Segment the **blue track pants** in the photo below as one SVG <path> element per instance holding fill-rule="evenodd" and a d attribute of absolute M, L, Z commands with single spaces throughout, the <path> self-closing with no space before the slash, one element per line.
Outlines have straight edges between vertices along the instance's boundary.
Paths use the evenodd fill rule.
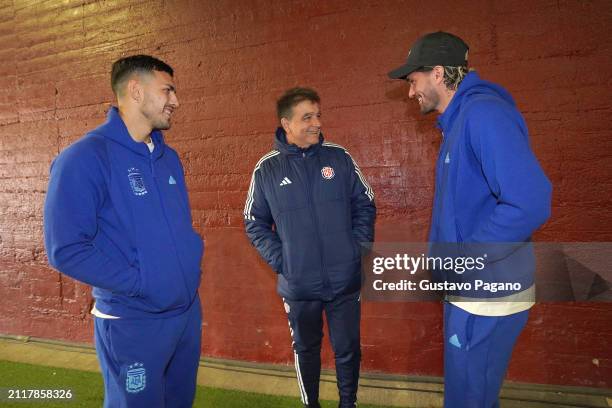
<path fill-rule="evenodd" d="M 495 317 L 475 315 L 447 302 L 444 307 L 444 377 L 445 381 L 444 408 L 499 408 L 499 394 L 507 369 L 516 340 L 526 324 L 529 310 L 506 316 Z"/>
<path fill-rule="evenodd" d="M 198 297 L 187 312 L 177 316 L 168 318 L 129 319 L 104 319 L 95 317 L 95 337 L 96 349 L 104 381 L 105 391 L 104 408 L 186 408 L 192 406 L 195 394 L 197 369 L 199 364 L 201 337 L 201 309 Z"/>

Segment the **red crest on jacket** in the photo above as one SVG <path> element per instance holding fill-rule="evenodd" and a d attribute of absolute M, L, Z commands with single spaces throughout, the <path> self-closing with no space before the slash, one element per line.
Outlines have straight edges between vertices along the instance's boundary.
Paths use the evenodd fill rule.
<path fill-rule="evenodd" d="M 321 169 L 321 173 L 323 178 L 328 179 L 332 179 L 335 175 L 335 173 L 332 167 L 326 166 Z"/>

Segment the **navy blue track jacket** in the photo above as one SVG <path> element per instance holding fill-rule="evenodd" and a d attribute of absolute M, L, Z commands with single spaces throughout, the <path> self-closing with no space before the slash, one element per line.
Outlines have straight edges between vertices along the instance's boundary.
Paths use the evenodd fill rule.
<path fill-rule="evenodd" d="M 246 232 L 252 243 L 266 261 L 278 274 L 277 292 L 285 298 L 295 300 L 331 300 L 337 295 L 355 292 L 361 288 L 360 243 L 372 242 L 376 210 L 373 192 L 357 165 L 347 151 L 341 146 L 325 142 L 321 135 L 319 143 L 304 149 L 288 144 L 284 130 L 279 127 L 276 132 L 276 148 L 262 157 L 256 165 L 253 173 L 244 211 Z"/>

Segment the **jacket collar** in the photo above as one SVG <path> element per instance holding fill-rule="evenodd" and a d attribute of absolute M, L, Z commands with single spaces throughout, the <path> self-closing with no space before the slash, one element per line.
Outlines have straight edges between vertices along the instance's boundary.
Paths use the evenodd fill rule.
<path fill-rule="evenodd" d="M 306 148 L 301 148 L 294 144 L 290 144 L 287 142 L 286 133 L 282 127 L 278 127 L 276 131 L 275 138 L 275 146 L 277 150 L 284 154 L 292 156 L 302 156 L 304 155 L 310 157 L 318 152 L 324 140 L 322 133 L 319 136 L 319 142 Z"/>
<path fill-rule="evenodd" d="M 516 107 L 514 100 L 508 91 L 499 85 L 480 78 L 476 71 L 470 71 L 460 84 L 456 92 L 444 113 L 438 117 L 437 125 L 444 132 L 449 130 L 458 114 L 462 106 L 466 101 L 478 96 L 484 96 L 494 98 L 500 102 L 508 104 L 509 106 Z"/>

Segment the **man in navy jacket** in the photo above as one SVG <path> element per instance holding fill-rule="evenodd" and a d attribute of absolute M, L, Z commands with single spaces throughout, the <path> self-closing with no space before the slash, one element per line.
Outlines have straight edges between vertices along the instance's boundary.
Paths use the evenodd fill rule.
<path fill-rule="evenodd" d="M 281 126 L 276 130 L 275 149 L 263 156 L 256 165 L 253 173 L 244 211 L 246 232 L 253 245 L 278 275 L 277 291 L 283 299 L 293 340 L 294 356 L 300 394 L 305 407 L 318 407 L 319 381 L 321 364 L 322 314 L 326 314 L 330 338 L 334 352 L 341 407 L 355 407 L 360 365 L 360 331 L 361 243 L 371 242 L 376 211 L 373 192 L 356 163 L 343 147 L 324 141 L 321 131 L 320 110 L 320 98 L 316 92 L 307 88 L 295 88 L 287 91 L 277 102 L 277 114 Z"/>
<path fill-rule="evenodd" d="M 178 106 L 172 68 L 158 59 L 143 54 L 120 59 L 113 64 L 110 83 L 117 98 L 117 107 L 110 107 L 107 121 L 64 150 L 53 162 L 44 210 L 45 244 L 50 264 L 66 275 L 93 286 L 96 349 L 105 385 L 105 407 L 191 407 L 195 395 L 196 375 L 200 356 L 201 314 L 198 292 L 203 243 L 193 228 L 182 165 L 176 152 L 164 143 L 161 131 L 170 128 L 172 114 Z"/>
<path fill-rule="evenodd" d="M 550 215 L 551 187 L 529 145 L 527 127 L 510 94 L 500 86 L 480 79 L 477 73 L 467 69 L 468 45 L 458 37 L 449 33 L 437 32 L 424 35 L 413 44 L 405 64 L 389 73 L 390 78 L 407 80 L 410 86 L 409 97 L 417 99 L 422 113 L 439 112 L 438 125 L 443 137 L 436 169 L 436 183 L 430 235 L 431 248 L 445 248 L 458 256 L 486 257 L 486 268 L 477 274 L 450 271 L 447 280 L 474 283 L 477 277 L 490 284 L 515 283 L 521 288 L 516 291 L 496 293 L 494 297 L 484 295 L 483 291 L 464 292 L 459 296 L 448 296 L 444 308 L 445 408 L 490 408 L 499 406 L 498 396 L 514 345 L 527 320 L 529 308 L 533 305 L 535 261 L 530 240 L 532 233 L 544 223 Z"/>

